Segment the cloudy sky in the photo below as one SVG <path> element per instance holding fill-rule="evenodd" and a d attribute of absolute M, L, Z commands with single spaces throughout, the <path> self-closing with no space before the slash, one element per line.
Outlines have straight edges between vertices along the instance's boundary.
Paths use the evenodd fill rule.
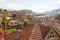
<path fill-rule="evenodd" d="M 18 10 L 27 9 L 37 12 L 42 12 L 49 11 L 55 9 L 60 8 L 60 0 L 0 0 L 0 8 L 9 9 Z"/>

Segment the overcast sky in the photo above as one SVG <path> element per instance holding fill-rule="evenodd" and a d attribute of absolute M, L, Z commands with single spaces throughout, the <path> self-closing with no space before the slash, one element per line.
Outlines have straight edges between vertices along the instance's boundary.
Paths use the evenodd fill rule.
<path fill-rule="evenodd" d="M 0 0 L 0 8 L 9 9 L 18 10 L 27 9 L 32 10 L 36 12 L 42 12 L 49 11 L 55 9 L 60 8 L 60 0 Z"/>

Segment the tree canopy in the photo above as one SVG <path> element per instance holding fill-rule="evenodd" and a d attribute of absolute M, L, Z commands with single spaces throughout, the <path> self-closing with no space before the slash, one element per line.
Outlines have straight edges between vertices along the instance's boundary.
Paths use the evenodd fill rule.
<path fill-rule="evenodd" d="M 55 17 L 55 19 L 59 21 L 60 24 L 60 14 L 56 14 Z"/>

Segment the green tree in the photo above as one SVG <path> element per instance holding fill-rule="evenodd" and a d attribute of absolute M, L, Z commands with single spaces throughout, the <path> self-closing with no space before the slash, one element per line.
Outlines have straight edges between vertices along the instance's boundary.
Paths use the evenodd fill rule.
<path fill-rule="evenodd" d="M 24 20 L 24 26 L 26 26 L 30 25 L 30 20 L 26 18 Z"/>
<path fill-rule="evenodd" d="M 0 9 L 1 12 L 3 10 L 1 9 Z"/>
<path fill-rule="evenodd" d="M 2 9 L 0 9 L 0 13 L 2 13 Z"/>
<path fill-rule="evenodd" d="M 59 21 L 60 24 L 60 14 L 56 14 L 55 17 L 55 19 Z"/>
<path fill-rule="evenodd" d="M 2 24 L 4 25 L 5 31 L 6 29 L 8 20 L 7 17 L 7 12 L 4 11 L 2 16 L 3 20 Z"/>

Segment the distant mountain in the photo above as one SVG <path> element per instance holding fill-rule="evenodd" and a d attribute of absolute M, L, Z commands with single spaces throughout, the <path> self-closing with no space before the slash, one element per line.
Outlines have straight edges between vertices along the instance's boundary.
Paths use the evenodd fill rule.
<path fill-rule="evenodd" d="M 26 14 L 52 14 L 50 15 L 60 14 L 60 8 L 58 9 L 56 9 L 49 11 L 41 13 L 34 12 L 31 10 L 26 9 L 22 10 L 7 10 L 6 8 L 7 11 L 13 13 L 13 14 L 18 13 L 24 12 Z M 0 7 L 0 11 L 3 10 L 5 9 L 1 9 Z"/>
<path fill-rule="evenodd" d="M 17 12 L 24 12 L 30 14 L 28 13 L 32 13 L 32 10 L 20 10 Z"/>
<path fill-rule="evenodd" d="M 28 15 L 31 14 L 37 14 L 31 10 L 27 10 L 29 9 L 25 10 L 19 10 L 16 12 L 21 13 L 22 12 Z"/>
<path fill-rule="evenodd" d="M 45 14 L 52 14 L 50 15 L 60 14 L 60 9 L 56 9 L 51 11 L 45 12 L 43 13 Z"/>

